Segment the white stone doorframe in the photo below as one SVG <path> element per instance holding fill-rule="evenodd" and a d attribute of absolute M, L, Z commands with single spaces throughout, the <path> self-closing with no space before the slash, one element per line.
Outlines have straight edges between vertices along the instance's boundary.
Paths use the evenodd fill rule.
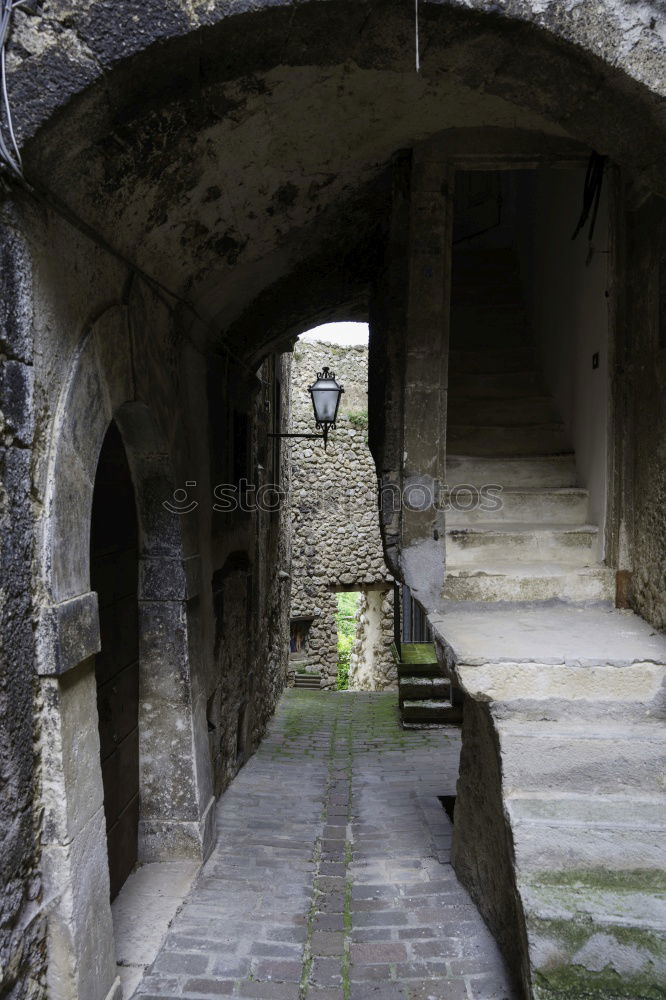
<path fill-rule="evenodd" d="M 115 306 L 98 319 L 82 340 L 60 400 L 52 431 L 48 475 L 49 491 L 39 554 L 45 594 L 38 625 L 37 671 L 40 676 L 42 779 L 42 869 L 49 924 L 48 992 L 51 1000 L 99 1000 L 120 995 L 109 895 L 109 880 L 96 699 L 95 658 L 101 643 L 96 593 L 90 591 L 89 552 L 93 488 L 99 454 L 108 426 L 115 419 L 125 447 L 134 487 L 139 532 L 140 782 L 139 861 L 203 859 L 212 845 L 214 819 L 211 771 L 206 767 L 207 749 L 197 746 L 197 737 L 207 740 L 206 726 L 194 726 L 188 634 L 188 600 L 198 593 L 198 555 L 184 559 L 179 519 L 161 505 L 174 494 L 165 438 L 147 405 L 134 399 L 130 335 L 125 307 Z"/>

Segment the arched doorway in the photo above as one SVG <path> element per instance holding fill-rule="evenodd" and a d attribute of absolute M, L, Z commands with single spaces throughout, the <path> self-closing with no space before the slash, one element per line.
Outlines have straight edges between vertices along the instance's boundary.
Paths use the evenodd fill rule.
<path fill-rule="evenodd" d="M 117 425 L 112 421 L 105 437 L 96 471 L 91 522 L 90 555 L 91 587 L 98 593 L 101 647 L 95 662 L 99 723 L 100 757 L 103 784 L 111 900 L 116 896 L 137 861 L 139 812 L 139 641 L 138 618 L 138 533 L 134 492 L 127 457 Z"/>

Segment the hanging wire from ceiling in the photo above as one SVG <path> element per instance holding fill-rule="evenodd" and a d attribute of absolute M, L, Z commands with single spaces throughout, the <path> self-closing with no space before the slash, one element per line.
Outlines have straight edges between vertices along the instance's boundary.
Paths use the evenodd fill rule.
<path fill-rule="evenodd" d="M 415 0 L 415 64 L 416 72 L 420 74 L 420 53 L 419 30 L 419 0 Z"/>
<path fill-rule="evenodd" d="M 0 168 L 14 176 L 23 179 L 22 160 L 14 129 L 7 84 L 6 63 L 7 44 L 11 26 L 13 11 L 19 8 L 24 4 L 26 0 L 0 0 L 0 82 L 1 100 L 0 123 Z"/>

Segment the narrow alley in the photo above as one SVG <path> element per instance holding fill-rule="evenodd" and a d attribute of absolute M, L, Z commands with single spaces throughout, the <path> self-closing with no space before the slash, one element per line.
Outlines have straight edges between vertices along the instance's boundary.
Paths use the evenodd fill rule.
<path fill-rule="evenodd" d="M 217 805 L 217 842 L 137 992 L 142 998 L 231 996 L 277 1000 L 399 1000 L 509 1000 L 513 997 L 497 946 L 474 905 L 448 863 L 452 826 L 437 796 L 454 796 L 460 743 L 457 727 L 406 733 L 400 728 L 394 694 L 343 694 L 294 690 L 284 694 L 265 740 Z"/>

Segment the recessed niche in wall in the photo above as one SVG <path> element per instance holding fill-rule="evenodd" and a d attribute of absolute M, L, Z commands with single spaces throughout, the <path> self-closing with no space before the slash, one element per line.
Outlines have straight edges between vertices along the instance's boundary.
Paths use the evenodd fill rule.
<path fill-rule="evenodd" d="M 299 659 L 304 658 L 307 654 L 307 636 L 313 621 L 313 617 L 292 619 L 290 625 L 290 659 Z"/>

